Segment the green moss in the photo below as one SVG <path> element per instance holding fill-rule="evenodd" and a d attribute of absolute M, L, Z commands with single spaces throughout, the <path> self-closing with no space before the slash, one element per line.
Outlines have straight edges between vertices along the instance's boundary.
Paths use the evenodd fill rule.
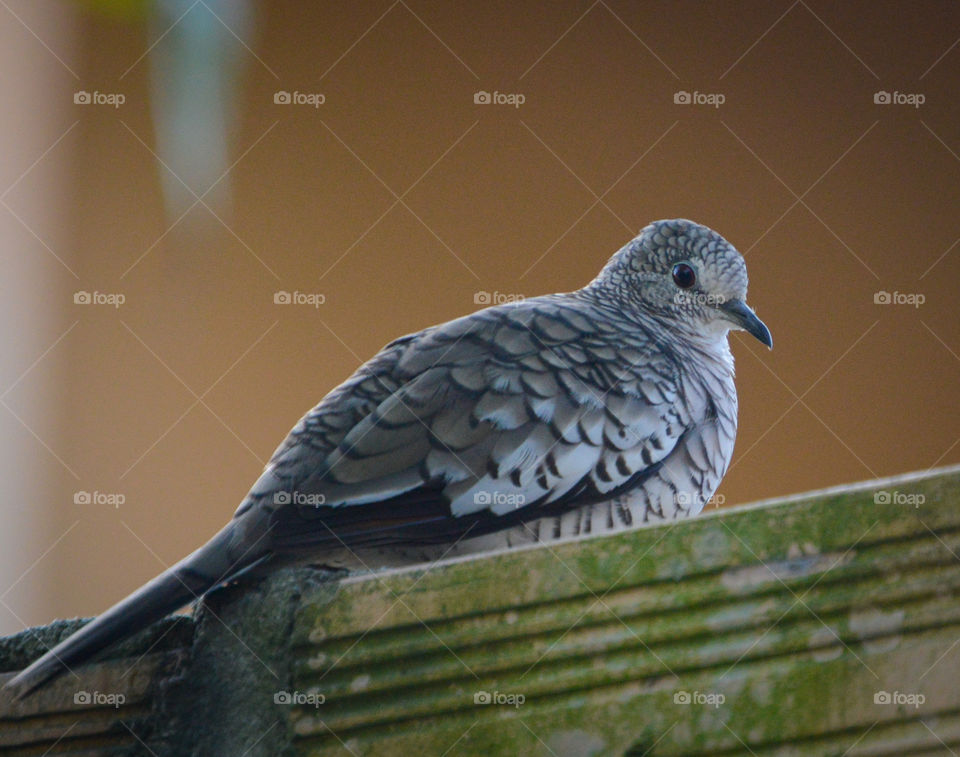
<path fill-rule="evenodd" d="M 156 626 L 112 654 L 137 655 L 156 641 L 160 648 L 190 650 L 174 674 L 161 667 L 142 714 L 144 740 L 157 755 L 292 755 L 503 754 L 518 755 L 843 754 L 850 748 L 912 754 L 960 741 L 960 653 L 950 651 L 960 633 L 960 469 L 956 468 L 707 514 L 693 521 L 399 572 L 342 579 L 305 568 L 288 568 L 211 593 L 194 624 L 187 617 Z M 41 645 L 30 633 L 0 641 L 0 658 L 13 668 L 34 657 Z M 880 691 L 923 694 L 920 706 L 874 703 Z M 77 626 L 63 621 L 35 632 L 49 644 Z M 876 491 L 924 495 L 919 508 L 874 495 Z M 300 704 L 274 701 L 280 692 L 297 694 Z"/>

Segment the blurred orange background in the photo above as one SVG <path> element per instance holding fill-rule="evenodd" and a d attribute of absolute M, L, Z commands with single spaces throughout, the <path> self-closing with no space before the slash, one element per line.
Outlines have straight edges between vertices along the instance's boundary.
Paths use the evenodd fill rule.
<path fill-rule="evenodd" d="M 0 249 L 5 273 L 0 279 L 0 471 L 6 484 L 0 508 L 0 634 L 61 617 L 96 614 L 207 539 L 228 519 L 276 446 L 300 415 L 393 337 L 470 312 L 484 299 L 576 289 L 590 280 L 613 252 L 653 219 L 686 216 L 715 228 L 745 253 L 751 277 L 750 302 L 774 333 L 773 353 L 742 334 L 733 335 L 741 409 L 736 458 L 719 492 L 728 505 L 960 461 L 960 330 L 956 302 L 960 272 L 960 6 L 951 2 L 649 2 L 477 3 L 412 0 L 349 3 L 8 2 L 0 10 Z M 323 295 L 309 304 L 277 304 L 277 292 Z M 478 91 L 514 96 L 513 104 L 475 103 Z"/>

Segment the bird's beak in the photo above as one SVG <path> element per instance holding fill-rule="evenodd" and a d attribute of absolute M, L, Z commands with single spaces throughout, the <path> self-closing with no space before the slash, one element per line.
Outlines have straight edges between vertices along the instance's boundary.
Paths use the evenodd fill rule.
<path fill-rule="evenodd" d="M 767 327 L 746 303 L 738 299 L 730 299 L 718 307 L 726 315 L 727 319 L 734 323 L 737 327 L 748 332 L 772 350 L 772 335 Z"/>

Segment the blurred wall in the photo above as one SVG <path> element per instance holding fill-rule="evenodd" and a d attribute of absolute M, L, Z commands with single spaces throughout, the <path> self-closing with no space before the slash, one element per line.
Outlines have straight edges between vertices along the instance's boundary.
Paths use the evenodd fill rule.
<path fill-rule="evenodd" d="M 0 25 L 8 66 L 1 81 L 11 121 L 0 128 L 4 185 L 10 184 L 75 120 L 78 125 L 8 195 L 65 265 L 1 209 L 7 315 L 2 365 L 7 386 L 76 322 L 7 400 L 31 431 L 0 407 L 6 480 L 35 480 L 4 500 L 4 583 L 17 583 L 0 605 L 0 633 L 63 616 L 95 614 L 200 544 L 226 521 L 273 450 L 299 416 L 387 341 L 404 333 L 473 311 L 480 293 L 529 296 L 580 287 L 644 224 L 659 217 L 691 217 L 720 231 L 748 257 L 752 304 L 774 332 L 775 351 L 734 334 L 741 410 L 736 459 L 719 492 L 729 504 L 960 461 L 960 331 L 954 301 L 960 276 L 960 108 L 956 96 L 960 72 L 960 8 L 955 3 L 790 2 L 668 3 L 261 3 L 240 19 L 221 4 L 166 3 L 155 13 L 9 0 Z M 76 91 L 124 96 L 122 105 L 73 104 Z M 229 170 L 211 191 L 198 164 L 216 166 L 222 148 Z M 276 304 L 282 291 L 323 295 L 323 305 Z M 175 47 L 186 42 L 218 51 L 184 64 Z M 476 92 L 522 95 L 510 104 L 475 104 Z M 923 296 L 923 304 L 883 304 L 881 292 Z M 73 303 L 76 292 L 95 294 L 120 305 Z M 224 126 L 216 143 L 208 127 L 220 118 Z"/>
<path fill-rule="evenodd" d="M 41 0 L 27 8 L 0 7 L 0 190 L 0 470 L 3 495 L 0 504 L 0 634 L 15 631 L 56 614 L 53 598 L 59 594 L 58 551 L 80 525 L 83 515 L 66 507 L 64 498 L 80 475 L 70 459 L 68 388 L 72 369 L 66 347 L 75 336 L 77 323 L 65 293 L 76 279 L 76 252 L 71 238 L 70 206 L 74 192 L 70 168 L 79 144 L 79 121 L 70 98 L 64 96 L 79 78 L 78 14 L 71 7 Z"/>

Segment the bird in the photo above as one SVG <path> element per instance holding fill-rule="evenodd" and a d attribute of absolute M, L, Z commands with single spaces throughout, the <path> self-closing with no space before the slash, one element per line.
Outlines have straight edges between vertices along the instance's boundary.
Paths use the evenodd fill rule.
<path fill-rule="evenodd" d="M 611 257 L 592 281 L 579 290 L 498 304 L 392 341 L 305 414 L 281 443 L 227 525 L 207 543 L 60 642 L 6 683 L 18 700 L 114 644 L 245 572 L 300 558 L 325 567 L 371 569 L 444 556 L 597 534 L 696 515 L 714 494 L 729 465 L 736 435 L 738 405 L 728 331 L 742 329 L 772 349 L 771 332 L 746 303 L 748 279 L 744 257 L 718 233 L 688 219 L 652 222 Z"/>

